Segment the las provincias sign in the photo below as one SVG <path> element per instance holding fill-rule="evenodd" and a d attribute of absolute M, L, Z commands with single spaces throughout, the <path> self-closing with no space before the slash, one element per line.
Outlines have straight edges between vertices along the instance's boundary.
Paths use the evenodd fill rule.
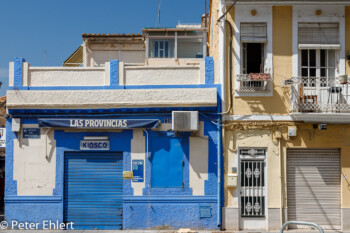
<path fill-rule="evenodd" d="M 157 128 L 159 124 L 159 119 L 39 119 L 39 126 L 42 127 L 68 128 L 84 128 L 107 129 L 117 129 L 138 128 Z"/>

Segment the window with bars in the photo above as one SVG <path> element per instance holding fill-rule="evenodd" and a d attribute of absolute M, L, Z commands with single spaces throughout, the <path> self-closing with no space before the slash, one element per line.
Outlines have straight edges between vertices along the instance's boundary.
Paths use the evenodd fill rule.
<path fill-rule="evenodd" d="M 241 205 L 240 203 L 242 217 L 265 217 L 265 167 L 266 149 L 254 148 L 250 148 L 248 149 L 240 149 L 240 171 Z"/>

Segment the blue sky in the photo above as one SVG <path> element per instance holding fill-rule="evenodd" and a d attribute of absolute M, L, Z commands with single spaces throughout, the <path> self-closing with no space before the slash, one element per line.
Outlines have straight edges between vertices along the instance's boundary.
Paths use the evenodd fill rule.
<path fill-rule="evenodd" d="M 63 61 L 82 43 L 81 33 L 141 33 L 142 27 L 154 27 L 157 25 L 158 5 L 158 0 L 45 0 L 0 0 L 0 81 L 4 83 L 0 91 L 0 96 L 5 95 L 5 90 L 8 85 L 8 63 L 15 57 L 23 57 L 33 66 L 61 66 Z M 205 4 L 205 0 L 161 0 L 161 27 L 174 27 L 179 21 L 182 23 L 200 23 L 202 14 L 204 14 Z M 47 53 L 44 57 L 44 49 Z"/>

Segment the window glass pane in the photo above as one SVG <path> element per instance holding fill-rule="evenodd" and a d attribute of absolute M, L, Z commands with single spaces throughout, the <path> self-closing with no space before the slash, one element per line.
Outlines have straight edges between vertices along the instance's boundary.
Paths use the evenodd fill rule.
<path fill-rule="evenodd" d="M 174 56 L 174 52 L 175 40 L 170 39 L 168 40 L 150 39 L 149 46 L 150 44 L 149 53 L 149 57 L 152 58 L 173 58 Z"/>
<path fill-rule="evenodd" d="M 316 75 L 316 68 L 310 68 L 310 77 L 315 77 Z"/>
<path fill-rule="evenodd" d="M 327 55 L 326 50 L 320 50 L 320 61 L 321 67 L 325 67 L 326 65 L 326 53 Z"/>
<path fill-rule="evenodd" d="M 333 50 L 328 50 L 328 66 L 329 68 L 333 67 L 331 68 L 335 67 L 335 51 Z"/>
<path fill-rule="evenodd" d="M 309 56 L 310 62 L 310 67 L 315 67 L 316 65 L 316 50 L 309 50 L 309 54 L 310 58 Z"/>
<path fill-rule="evenodd" d="M 329 70 L 328 68 L 328 77 L 335 77 L 335 69 L 334 68 L 330 68 Z"/>
<path fill-rule="evenodd" d="M 302 50 L 302 58 L 301 62 L 302 66 L 308 66 L 308 50 Z"/>
<path fill-rule="evenodd" d="M 308 77 L 308 69 L 306 68 L 302 68 L 302 74 L 300 74 L 304 77 Z"/>
<path fill-rule="evenodd" d="M 326 75 L 326 68 L 321 68 L 320 73 L 321 78 L 322 77 L 326 77 L 327 73 Z"/>
<path fill-rule="evenodd" d="M 168 55 L 169 51 L 169 45 L 168 41 L 165 41 L 165 57 L 166 57 L 170 56 Z"/>
<path fill-rule="evenodd" d="M 178 41 L 177 49 L 178 54 L 178 58 L 203 58 L 203 45 L 204 41 L 203 38 L 179 38 Z"/>
<path fill-rule="evenodd" d="M 154 43 L 154 57 L 158 57 L 158 51 L 159 47 L 158 49 L 159 45 L 159 43 L 160 42 L 156 41 Z"/>

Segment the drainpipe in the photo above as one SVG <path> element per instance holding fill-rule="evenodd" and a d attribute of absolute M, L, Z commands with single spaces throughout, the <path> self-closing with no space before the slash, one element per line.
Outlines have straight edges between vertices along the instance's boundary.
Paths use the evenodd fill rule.
<path fill-rule="evenodd" d="M 218 123 L 217 128 L 219 132 L 218 143 L 217 153 L 218 179 L 218 185 L 217 190 L 218 200 L 217 205 L 218 217 L 217 222 L 218 220 L 218 228 L 219 226 L 221 230 L 222 228 L 222 213 L 221 209 L 222 205 L 222 201 L 221 197 L 222 193 L 221 191 L 223 182 L 222 181 L 223 176 L 222 175 L 221 163 L 222 153 L 222 125 L 221 127 Z M 221 120 L 221 116 L 219 116 L 218 119 L 219 123 Z"/>
<path fill-rule="evenodd" d="M 280 207 L 280 219 L 281 227 L 283 224 L 283 215 L 284 191 L 284 160 L 282 160 L 283 154 L 281 151 L 281 140 L 282 140 L 281 138 L 277 140 L 279 141 L 278 145 L 279 154 L 280 164 L 280 178 L 281 186 Z"/>

